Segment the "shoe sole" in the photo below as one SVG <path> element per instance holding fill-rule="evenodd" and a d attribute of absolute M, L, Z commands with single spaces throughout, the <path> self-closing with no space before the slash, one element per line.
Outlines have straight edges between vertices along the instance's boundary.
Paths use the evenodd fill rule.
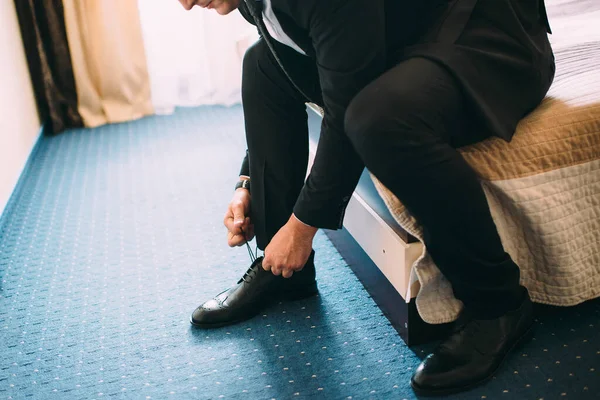
<path fill-rule="evenodd" d="M 291 302 L 300 300 L 315 296 L 318 292 L 316 282 L 307 289 L 301 290 L 303 291 L 286 292 L 277 297 L 275 300 L 282 301 L 280 300 Z M 263 308 L 258 310 L 254 313 L 250 314 L 243 318 L 232 321 L 228 321 L 216 323 L 200 323 L 194 322 L 190 316 L 190 322 L 193 327 L 205 329 L 214 329 L 236 324 L 249 320 L 261 313 L 266 307 Z"/>
<path fill-rule="evenodd" d="M 510 354 L 522 345 L 531 340 L 533 336 L 534 327 L 533 325 L 527 330 L 520 337 L 507 352 L 497 367 L 490 375 L 479 381 L 463 387 L 450 389 L 434 390 L 424 389 L 420 387 L 411 380 L 411 387 L 416 394 L 423 397 L 434 397 L 445 396 L 468 391 L 476 388 L 484 384 L 493 378 L 495 375 L 502 367 L 508 358 Z"/>

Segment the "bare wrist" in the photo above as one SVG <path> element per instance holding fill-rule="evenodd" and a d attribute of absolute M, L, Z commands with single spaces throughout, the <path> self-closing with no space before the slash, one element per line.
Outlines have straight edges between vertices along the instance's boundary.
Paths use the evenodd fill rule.
<path fill-rule="evenodd" d="M 318 228 L 309 225 L 297 218 L 295 214 L 292 214 L 290 221 L 293 221 L 293 223 L 297 228 L 299 230 L 306 234 L 314 236 L 318 230 Z"/>

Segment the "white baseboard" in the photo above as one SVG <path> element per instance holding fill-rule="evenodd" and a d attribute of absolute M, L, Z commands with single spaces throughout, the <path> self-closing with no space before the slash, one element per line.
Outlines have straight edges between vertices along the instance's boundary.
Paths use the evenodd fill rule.
<path fill-rule="evenodd" d="M 14 176 L 13 182 L 9 186 L 8 195 L 4 198 L 0 198 L 0 221 L 2 220 L 4 212 L 12 196 L 13 196 L 21 178 L 30 162 L 31 157 L 32 153 L 41 137 L 44 129 L 44 125 L 42 125 L 35 140 L 34 139 L 32 143 L 26 157 L 24 157 L 23 161 L 20 165 L 18 171 Z"/>

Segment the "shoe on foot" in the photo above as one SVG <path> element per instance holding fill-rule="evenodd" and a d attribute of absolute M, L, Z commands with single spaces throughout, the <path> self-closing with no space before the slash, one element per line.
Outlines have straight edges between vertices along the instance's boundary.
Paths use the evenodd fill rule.
<path fill-rule="evenodd" d="M 269 305 L 275 301 L 288 300 L 297 300 L 315 295 L 318 292 L 315 277 L 314 250 L 302 271 L 295 272 L 289 279 L 274 275 L 269 271 L 265 271 L 262 267 L 262 257 L 257 258 L 236 285 L 225 291 L 198 307 L 192 314 L 190 320 L 192 325 L 202 328 L 216 328 L 240 322 L 252 318 Z"/>
<path fill-rule="evenodd" d="M 433 351 L 420 365 L 411 379 L 411 385 L 416 394 L 424 396 L 440 396 L 465 391 L 484 383 L 494 375 L 508 355 L 515 347 L 529 338 L 534 323 L 532 302 L 527 294 L 525 299 L 517 310 L 512 311 L 496 319 L 486 320 L 478 320 L 472 319 L 458 325 L 454 332 Z"/>

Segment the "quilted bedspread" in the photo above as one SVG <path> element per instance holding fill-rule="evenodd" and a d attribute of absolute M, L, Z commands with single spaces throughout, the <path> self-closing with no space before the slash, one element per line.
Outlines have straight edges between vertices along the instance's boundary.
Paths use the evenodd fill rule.
<path fill-rule="evenodd" d="M 541 106 L 522 121 L 511 143 L 495 138 L 459 150 L 467 161 L 479 174 L 495 221 L 506 250 L 520 266 L 522 284 L 528 288 L 534 302 L 567 307 L 600 296 L 600 0 L 547 0 L 548 11 L 554 34 L 551 38 L 557 60 L 557 72 L 553 86 Z M 461 302 L 454 298 L 450 284 L 442 275 L 424 248 L 423 254 L 412 266 L 411 283 L 418 281 L 417 307 L 422 318 L 429 323 L 442 323 L 454 320 L 462 308 Z M 404 229 L 422 241 L 422 230 L 394 195 L 373 177 L 379 192 L 397 221 Z M 413 297 L 409 290 L 406 299 Z"/>

